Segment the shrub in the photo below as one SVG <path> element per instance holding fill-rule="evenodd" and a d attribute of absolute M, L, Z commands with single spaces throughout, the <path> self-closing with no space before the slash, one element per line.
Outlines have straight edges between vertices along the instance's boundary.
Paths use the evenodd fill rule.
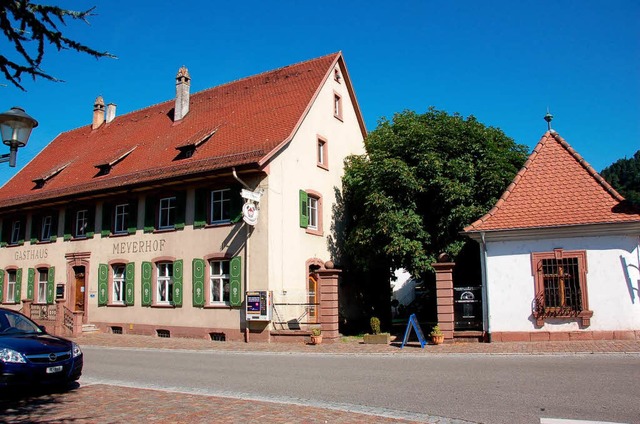
<path fill-rule="evenodd" d="M 370 322 L 370 324 L 373 334 L 380 334 L 381 331 L 380 326 L 380 320 L 376 317 L 371 317 Z"/>

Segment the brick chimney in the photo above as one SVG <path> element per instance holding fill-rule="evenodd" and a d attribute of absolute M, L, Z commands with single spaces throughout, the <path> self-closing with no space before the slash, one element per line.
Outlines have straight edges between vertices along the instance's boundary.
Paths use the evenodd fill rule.
<path fill-rule="evenodd" d="M 176 95 L 174 111 L 174 123 L 185 117 L 189 111 L 190 83 L 190 76 L 186 67 L 182 66 L 179 70 L 176 79 Z"/>
<path fill-rule="evenodd" d="M 104 122 L 105 118 L 105 104 L 102 96 L 98 96 L 95 101 L 94 104 L 93 114 L 92 129 L 97 129 Z"/>
<path fill-rule="evenodd" d="M 106 107 L 106 123 L 112 122 L 116 115 L 116 104 L 112 103 L 108 103 Z"/>

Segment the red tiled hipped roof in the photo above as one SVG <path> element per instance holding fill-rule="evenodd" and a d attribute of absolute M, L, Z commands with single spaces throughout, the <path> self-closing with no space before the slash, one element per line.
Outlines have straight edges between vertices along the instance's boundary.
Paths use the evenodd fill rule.
<path fill-rule="evenodd" d="M 552 130 L 545 133 L 522 168 L 493 208 L 485 215 L 464 229 L 466 233 L 582 225 L 630 222 L 640 222 L 640 212 L 623 207 L 624 198 L 618 193 L 558 134 Z"/>
<path fill-rule="evenodd" d="M 174 99 L 120 116 L 94 130 L 89 125 L 63 133 L 56 138 L 17 174 L 0 189 L 0 208 L 67 196 L 78 195 L 159 180 L 173 179 L 234 166 L 251 165 L 256 166 L 292 137 L 322 85 L 339 60 L 347 77 L 340 52 L 278 69 L 191 94 L 189 113 L 180 121 L 173 123 Z M 37 188 L 33 181 L 68 163 L 58 175 L 47 180 L 41 188 Z M 131 152 L 112 166 L 107 175 L 100 175 L 96 165 L 112 164 L 115 158 L 130 150 Z M 177 159 L 180 152 L 177 148 L 192 145 L 197 149 L 191 158 Z M 202 143 L 202 138 L 212 133 L 211 138 Z M 357 109 L 361 128 L 365 126 Z"/>

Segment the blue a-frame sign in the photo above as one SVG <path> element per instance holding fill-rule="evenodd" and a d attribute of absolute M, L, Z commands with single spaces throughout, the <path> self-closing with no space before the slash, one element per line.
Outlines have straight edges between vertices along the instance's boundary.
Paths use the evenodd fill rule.
<path fill-rule="evenodd" d="M 411 329 L 413 327 L 420 343 L 422 349 L 427 344 L 427 340 L 425 338 L 422 330 L 415 314 L 411 314 L 408 322 L 401 348 L 403 348 L 407 342 L 409 338 Z"/>

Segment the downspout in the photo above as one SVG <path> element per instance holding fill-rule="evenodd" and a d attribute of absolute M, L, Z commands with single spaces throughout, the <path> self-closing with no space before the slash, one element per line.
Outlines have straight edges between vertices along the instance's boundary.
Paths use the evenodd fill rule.
<path fill-rule="evenodd" d="M 482 291 L 483 313 L 483 330 L 487 336 L 487 339 L 490 343 L 491 331 L 489 318 L 488 285 L 487 255 L 487 250 L 485 236 L 485 232 L 480 232 L 481 240 L 481 261 L 482 283 Z"/>
<path fill-rule="evenodd" d="M 249 290 L 250 284 L 249 272 L 250 268 L 249 265 L 250 257 L 249 253 L 250 239 L 250 234 L 251 230 L 249 225 L 244 224 L 246 229 L 245 257 L 245 295 Z M 238 176 L 235 167 L 232 167 L 232 174 L 235 179 L 246 189 L 251 190 L 249 186 L 242 180 Z M 246 311 L 245 314 L 245 342 L 248 343 L 249 341 L 249 321 L 246 316 Z"/>

